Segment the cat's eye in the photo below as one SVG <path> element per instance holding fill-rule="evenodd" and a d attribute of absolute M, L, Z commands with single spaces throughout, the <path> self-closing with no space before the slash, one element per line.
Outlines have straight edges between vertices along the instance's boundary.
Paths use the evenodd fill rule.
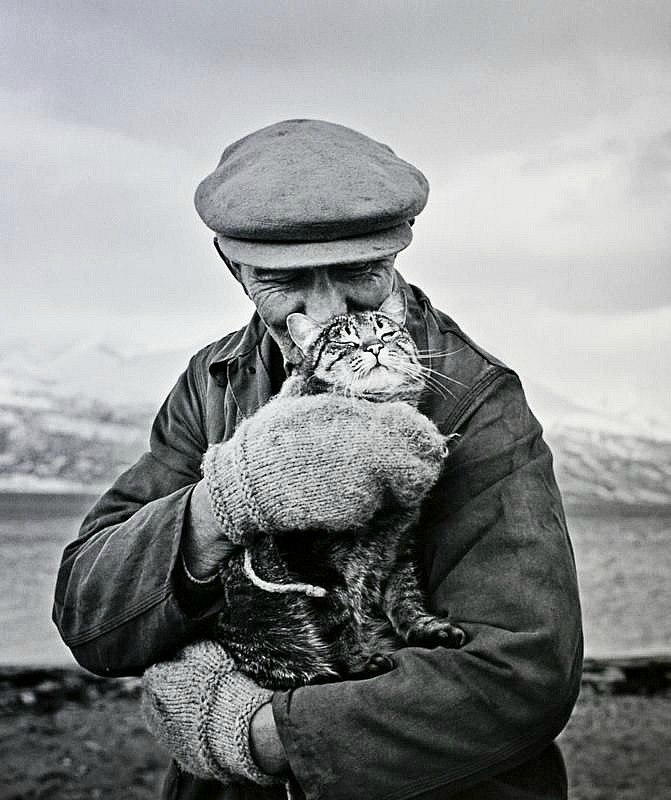
<path fill-rule="evenodd" d="M 326 349 L 330 352 L 339 352 L 345 349 L 353 349 L 356 345 L 351 341 L 334 340 L 328 344 Z"/>

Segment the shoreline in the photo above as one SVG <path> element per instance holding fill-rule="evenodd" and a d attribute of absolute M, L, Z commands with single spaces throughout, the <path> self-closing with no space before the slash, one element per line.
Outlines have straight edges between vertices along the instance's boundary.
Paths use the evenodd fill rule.
<path fill-rule="evenodd" d="M 169 762 L 169 755 L 159 747 L 148 732 L 140 708 L 140 678 L 100 678 L 75 665 L 61 668 L 0 666 L 0 738 L 3 742 L 3 787 L 0 794 L 4 800 L 36 800 L 46 797 L 61 800 L 88 798 L 95 800 L 156 800 Z M 671 767 L 665 756 L 671 746 L 671 691 L 651 682 L 632 681 L 625 670 L 641 667 L 640 659 L 633 664 L 629 655 L 626 665 L 614 666 L 612 661 L 586 662 L 582 688 L 570 719 L 558 739 L 568 770 L 571 800 L 602 800 L 615 797 L 622 800 L 665 796 L 671 781 Z M 665 662 L 663 677 L 668 688 L 669 660 Z"/>
<path fill-rule="evenodd" d="M 90 507 L 109 487 L 107 483 L 95 484 L 81 484 L 58 479 L 33 479 L 29 480 L 0 477 L 0 511 L 4 505 L 5 511 L 14 502 L 21 504 L 35 500 L 39 502 L 62 501 L 81 505 L 84 510 Z M 671 517 L 671 501 L 647 501 L 637 500 L 627 501 L 613 498 L 573 497 L 566 492 L 563 497 L 565 511 L 570 520 L 572 516 L 590 518 Z"/>
<path fill-rule="evenodd" d="M 142 680 L 138 677 L 119 677 L 107 678 L 95 675 L 76 665 L 53 666 L 49 665 L 0 665 L 0 713 L 15 713 L 23 711 L 53 712 L 70 702 L 88 705 L 102 698 L 140 698 Z M 671 652 L 646 652 L 585 658 L 581 686 L 602 695 L 640 695 L 651 696 L 667 692 L 671 687 Z"/>

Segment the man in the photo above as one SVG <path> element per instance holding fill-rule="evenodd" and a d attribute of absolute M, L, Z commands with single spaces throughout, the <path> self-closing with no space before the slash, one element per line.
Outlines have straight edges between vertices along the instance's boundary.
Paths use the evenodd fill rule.
<path fill-rule="evenodd" d="M 550 455 L 515 374 L 481 349 L 394 270 L 394 257 L 411 242 L 411 223 L 427 202 L 428 185 L 423 175 L 385 146 L 342 126 L 311 120 L 291 120 L 259 130 L 227 148 L 216 170 L 202 182 L 196 194 L 196 209 L 216 235 L 216 247 L 258 311 L 248 326 L 196 354 L 159 412 L 152 431 L 151 449 L 103 496 L 84 521 L 79 538 L 65 549 L 53 614 L 64 639 L 83 666 L 105 676 L 146 673 L 152 725 L 179 761 L 201 777 L 173 768 L 165 796 L 184 798 L 244 798 L 281 796 L 281 784 L 289 775 L 295 792 L 310 798 L 559 798 L 567 795 L 562 761 L 553 740 L 566 723 L 578 694 L 582 653 L 580 614 L 574 565 Z M 252 425 L 260 408 L 272 433 L 274 422 L 266 404 L 300 357 L 287 335 L 285 316 L 299 310 L 321 323 L 349 310 L 376 308 L 399 286 L 408 298 L 408 326 L 421 351 L 434 353 L 433 367 L 449 377 L 444 395 L 427 391 L 419 408 L 446 434 L 459 434 L 438 485 L 425 504 L 418 532 L 432 609 L 449 613 L 469 637 L 461 650 L 406 648 L 394 656 L 395 669 L 374 679 L 302 687 L 291 692 L 268 692 L 237 672 L 221 646 L 202 640 L 207 622 L 218 608 L 218 575 L 233 547 L 253 530 L 254 508 L 286 503 L 285 468 L 298 457 L 290 446 L 261 448 L 249 469 L 267 477 L 252 484 L 234 457 L 243 420 Z M 340 501 L 338 482 L 311 472 L 305 476 L 306 523 L 319 528 L 319 508 Z M 377 480 L 363 453 L 353 450 L 343 465 L 343 481 Z M 201 458 L 212 444 L 228 478 L 209 488 L 201 478 Z M 309 417 L 289 422 L 302 447 L 323 447 Z M 346 441 L 348 420 L 339 421 Z"/>

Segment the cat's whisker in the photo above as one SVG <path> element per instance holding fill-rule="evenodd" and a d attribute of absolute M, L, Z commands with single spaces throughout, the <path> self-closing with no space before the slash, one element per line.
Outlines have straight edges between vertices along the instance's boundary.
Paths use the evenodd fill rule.
<path fill-rule="evenodd" d="M 433 356 L 439 357 L 443 357 L 455 355 L 461 352 L 466 349 L 465 345 L 455 350 L 442 351 L 438 350 L 417 350 L 418 355 L 423 358 L 429 358 Z"/>
<path fill-rule="evenodd" d="M 437 352 L 435 353 L 418 354 L 417 357 L 420 360 L 425 361 L 429 361 L 436 358 L 442 358 L 450 356 L 454 354 L 452 352 L 448 353 L 443 353 Z"/>
<path fill-rule="evenodd" d="M 445 398 L 449 395 L 455 399 L 457 397 L 445 387 L 440 384 L 438 380 L 429 375 L 419 374 L 419 371 L 424 369 L 419 364 L 417 370 L 412 370 L 405 366 L 399 365 L 394 368 L 399 372 L 408 376 L 416 380 L 421 381 L 430 389 L 431 389 Z"/>
<path fill-rule="evenodd" d="M 432 378 L 425 376 L 424 378 L 424 382 L 427 387 L 431 389 L 445 398 L 449 396 L 456 400 L 456 397 L 450 390 L 443 386 L 436 380 Z"/>
<path fill-rule="evenodd" d="M 438 379 L 432 376 L 428 375 L 423 375 L 423 380 L 426 385 L 430 387 L 435 389 L 440 388 L 440 389 L 444 396 L 449 396 L 456 400 L 457 396 L 447 387 L 441 383 Z"/>
<path fill-rule="evenodd" d="M 388 357 L 390 362 L 389 367 L 392 371 L 398 372 L 402 374 L 414 377 L 418 381 L 422 380 L 420 372 L 422 365 L 416 365 L 416 367 L 396 354 L 390 353 Z"/>
<path fill-rule="evenodd" d="M 407 360 L 395 353 L 390 353 L 388 357 L 390 361 L 390 368 L 395 371 L 414 376 L 418 380 L 422 380 L 422 374 L 423 366 Z"/>
<path fill-rule="evenodd" d="M 468 389 L 467 384 L 466 384 L 439 371 L 427 366 L 421 365 L 422 371 L 428 374 L 435 375 L 446 380 L 461 386 Z"/>
<path fill-rule="evenodd" d="M 424 382 L 427 386 L 445 397 L 449 396 L 456 399 L 456 395 L 452 392 L 438 380 L 438 378 L 434 377 L 428 369 L 422 365 L 418 365 L 417 374 L 418 372 L 418 379 Z"/>

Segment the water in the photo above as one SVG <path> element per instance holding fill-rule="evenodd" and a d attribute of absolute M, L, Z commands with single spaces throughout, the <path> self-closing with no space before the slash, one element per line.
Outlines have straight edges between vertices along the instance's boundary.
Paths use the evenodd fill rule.
<path fill-rule="evenodd" d="M 586 650 L 589 655 L 604 655 L 623 652 L 659 650 L 668 653 L 671 649 L 671 514 L 656 516 L 583 516 L 569 519 L 569 527 L 576 557 L 583 610 Z"/>
<path fill-rule="evenodd" d="M 64 546 L 76 536 L 82 518 L 95 499 L 91 496 L 0 493 L 0 543 L 2 555 L 0 562 L 0 623 L 2 630 L 0 649 L 0 662 L 7 664 L 73 664 L 74 660 L 61 639 L 51 619 L 51 608 L 56 575 Z"/>
<path fill-rule="evenodd" d="M 671 520 L 671 515 L 618 517 L 576 516 L 569 521 L 575 550 L 582 596 L 587 652 L 594 655 L 645 649 L 671 650 Z M 0 664 L 72 664 L 73 660 L 51 621 L 51 607 L 55 576 L 64 546 L 75 537 L 82 517 L 95 497 L 0 493 L 0 543 L 3 549 L 0 564 L 0 623 L 2 627 Z"/>

